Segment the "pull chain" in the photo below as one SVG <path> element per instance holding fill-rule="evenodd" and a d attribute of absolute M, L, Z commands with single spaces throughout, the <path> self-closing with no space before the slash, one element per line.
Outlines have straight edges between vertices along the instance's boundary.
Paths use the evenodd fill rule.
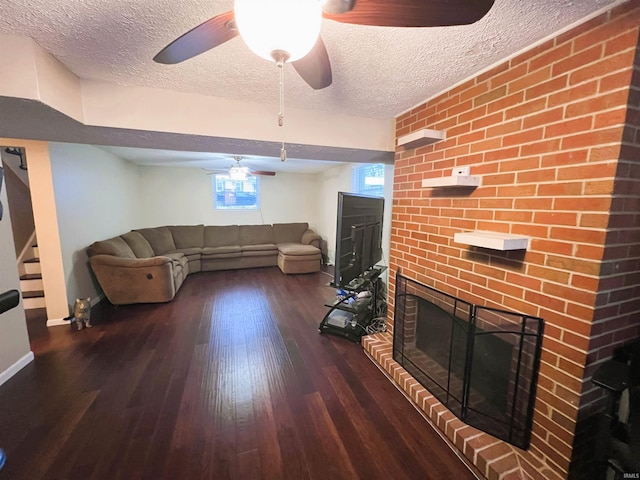
<path fill-rule="evenodd" d="M 280 89 L 280 111 L 278 115 L 278 123 L 279 127 L 283 127 L 284 123 L 284 60 L 280 59 L 277 63 L 277 65 L 280 70 L 280 81 L 279 85 Z M 280 154 L 280 158 L 283 163 L 286 159 L 286 152 L 284 138 L 284 132 L 283 137 L 281 149 Z"/>
<path fill-rule="evenodd" d="M 278 124 L 281 128 L 284 123 L 284 62 L 281 60 L 277 62 L 277 65 L 280 70 L 279 86 L 280 102 L 279 106 L 280 110 L 278 116 Z"/>

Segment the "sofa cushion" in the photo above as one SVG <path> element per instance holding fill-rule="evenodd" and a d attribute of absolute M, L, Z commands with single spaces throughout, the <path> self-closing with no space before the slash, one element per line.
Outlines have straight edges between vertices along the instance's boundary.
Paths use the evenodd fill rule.
<path fill-rule="evenodd" d="M 275 241 L 276 244 L 285 243 L 300 243 L 303 234 L 308 228 L 308 223 L 289 223 L 273 224 L 273 229 Z"/>
<path fill-rule="evenodd" d="M 179 248 L 173 251 L 167 252 L 164 253 L 166 254 L 181 253 L 187 256 L 199 255 L 202 253 L 203 249 L 200 247 L 196 247 L 192 248 Z"/>
<path fill-rule="evenodd" d="M 176 248 L 171 232 L 168 227 L 158 227 L 154 228 L 148 228 L 135 230 L 144 236 L 153 249 L 155 255 L 161 255 L 167 252 L 175 250 Z"/>
<path fill-rule="evenodd" d="M 287 244 L 282 244 L 278 245 L 279 252 L 284 255 L 293 257 L 304 256 L 313 256 L 320 255 L 321 251 L 317 248 L 311 245 L 306 245 L 291 243 Z"/>
<path fill-rule="evenodd" d="M 130 247 L 137 258 L 149 258 L 155 256 L 154 252 L 151 246 L 147 240 L 140 233 L 135 231 L 131 231 L 121 236 Z"/>
<path fill-rule="evenodd" d="M 241 248 L 242 252 L 259 251 L 274 252 L 274 253 L 278 251 L 278 246 L 274 244 L 257 244 L 255 245 L 243 245 L 239 248 Z"/>
<path fill-rule="evenodd" d="M 88 256 L 92 257 L 96 255 L 112 255 L 117 257 L 130 258 L 136 258 L 136 256 L 125 240 L 120 237 L 115 237 L 102 241 L 95 242 L 90 246 L 88 247 L 87 252 Z"/>
<path fill-rule="evenodd" d="M 202 256 L 202 260 L 204 261 L 209 260 L 213 260 L 223 258 L 229 259 L 231 258 L 235 258 L 237 259 L 242 257 L 242 254 L 239 250 L 235 252 L 226 252 L 222 251 L 217 253 L 211 253 Z"/>
<path fill-rule="evenodd" d="M 202 249 L 202 255 L 204 256 L 224 254 L 232 253 L 240 255 L 241 249 L 239 245 L 229 245 L 231 246 L 207 247 Z"/>
<path fill-rule="evenodd" d="M 243 246 L 248 245 L 271 244 L 275 244 L 273 232 L 273 227 L 270 225 L 240 225 L 240 245 Z"/>
<path fill-rule="evenodd" d="M 222 247 L 227 246 L 240 245 L 239 225 L 229 225 L 227 226 L 205 226 L 204 231 L 204 247 Z"/>
<path fill-rule="evenodd" d="M 314 254 L 308 255 L 285 255 L 280 252 L 278 256 L 279 263 L 284 260 L 285 263 L 298 262 L 317 261 L 320 265 L 321 255 L 319 251 Z"/>
<path fill-rule="evenodd" d="M 188 258 L 182 253 L 169 253 L 164 255 L 171 259 L 174 266 L 174 268 L 178 266 L 186 269 L 187 263 L 188 265 Z"/>
<path fill-rule="evenodd" d="M 186 258 L 185 254 L 181 252 L 174 252 L 170 253 L 167 253 L 163 256 L 165 256 L 173 260 L 181 260 L 185 258 Z"/>
<path fill-rule="evenodd" d="M 277 258 L 278 252 L 277 248 L 276 250 L 255 250 L 243 251 L 242 254 L 243 257 L 270 257 Z"/>
<path fill-rule="evenodd" d="M 183 249 L 195 247 L 204 247 L 204 225 L 195 225 L 193 226 L 170 226 L 169 228 L 172 234 L 176 249 Z"/>

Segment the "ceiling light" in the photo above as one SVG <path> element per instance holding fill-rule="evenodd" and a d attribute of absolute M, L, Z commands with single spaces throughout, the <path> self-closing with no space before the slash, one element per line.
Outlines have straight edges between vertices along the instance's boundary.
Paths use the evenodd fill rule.
<path fill-rule="evenodd" d="M 243 181 L 247 179 L 249 172 L 248 167 L 238 165 L 230 166 L 229 173 L 229 177 L 233 180 Z"/>
<path fill-rule="evenodd" d="M 249 48 L 260 57 L 269 60 L 281 60 L 293 62 L 305 56 L 313 47 L 318 39 L 322 18 L 321 0 L 235 0 L 234 9 L 236 24 L 242 38 Z"/>

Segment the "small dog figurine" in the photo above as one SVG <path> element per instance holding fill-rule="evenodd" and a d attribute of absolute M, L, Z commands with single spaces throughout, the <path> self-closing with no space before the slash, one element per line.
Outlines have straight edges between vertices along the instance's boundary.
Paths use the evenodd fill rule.
<path fill-rule="evenodd" d="M 75 303 L 74 310 L 74 315 L 76 322 L 78 330 L 82 330 L 86 325 L 87 328 L 91 328 L 90 317 L 91 310 L 90 301 L 90 297 L 82 299 L 77 298 Z"/>

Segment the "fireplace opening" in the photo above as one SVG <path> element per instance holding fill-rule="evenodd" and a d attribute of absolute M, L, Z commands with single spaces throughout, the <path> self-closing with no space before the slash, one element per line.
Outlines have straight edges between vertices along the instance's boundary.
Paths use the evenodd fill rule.
<path fill-rule="evenodd" d="M 407 278 L 398 273 L 396 279 L 393 358 L 460 419 L 471 425 L 523 449 L 529 445 L 543 328 L 543 319 L 498 309 L 477 306 Z"/>

